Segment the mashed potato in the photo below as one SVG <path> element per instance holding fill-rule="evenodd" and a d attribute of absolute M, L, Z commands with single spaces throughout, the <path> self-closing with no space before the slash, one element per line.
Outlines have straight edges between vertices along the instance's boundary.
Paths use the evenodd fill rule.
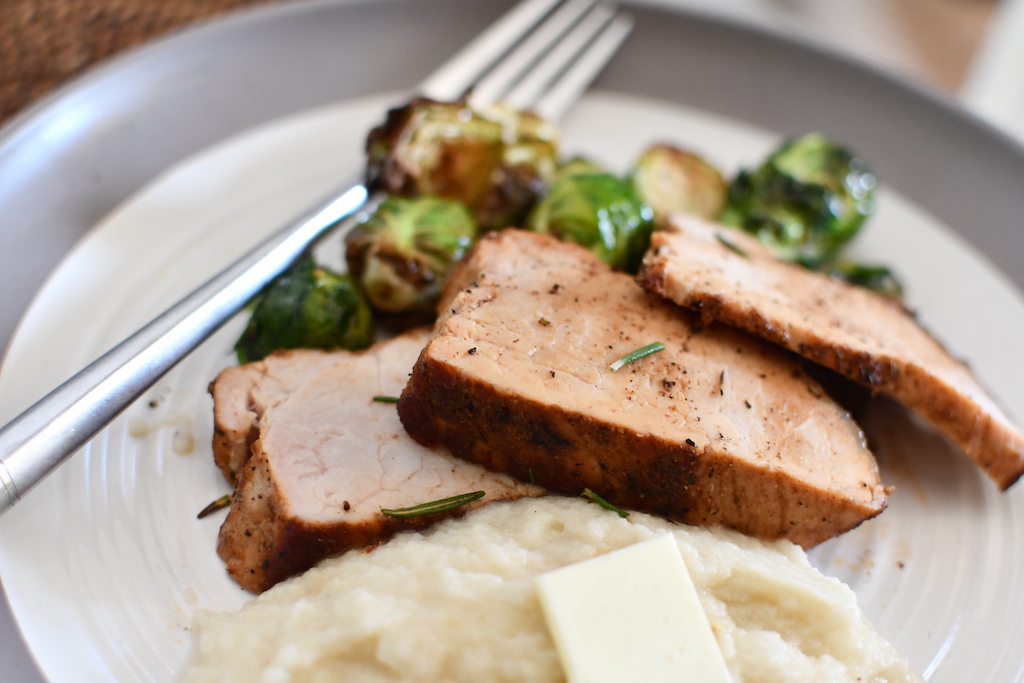
<path fill-rule="evenodd" d="M 204 614 L 197 620 L 195 654 L 184 674 L 184 681 L 236 681 L 273 683 L 299 681 L 560 681 L 565 679 L 536 594 L 534 576 L 669 532 L 674 534 L 730 671 L 736 681 L 917 681 L 907 665 L 865 619 L 850 588 L 812 568 L 802 550 L 787 542 L 766 543 L 730 531 L 680 526 L 638 512 L 625 519 L 581 499 L 548 497 L 487 505 L 462 519 L 443 523 L 426 533 L 405 533 L 370 552 L 353 551 L 274 587 L 234 614 Z"/>

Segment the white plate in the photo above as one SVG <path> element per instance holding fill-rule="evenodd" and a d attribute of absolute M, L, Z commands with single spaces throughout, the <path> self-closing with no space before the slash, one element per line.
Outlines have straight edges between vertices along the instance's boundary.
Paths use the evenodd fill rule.
<path fill-rule="evenodd" d="M 237 318 L 0 521 L 0 572 L 20 627 L 43 672 L 54 681 L 172 681 L 188 655 L 191 618 L 197 609 L 233 610 L 249 597 L 227 578 L 214 549 L 222 514 L 198 521 L 195 512 L 228 489 L 210 457 L 211 403 L 205 388 L 219 369 L 233 362 L 231 347 L 243 321 Z M 174 167 L 122 205 L 83 240 L 48 281 L 18 331 L 0 379 L 0 422 L 6 419 L 208 277 L 229 259 L 358 170 L 362 137 L 394 97 L 378 96 L 302 113 L 236 136 Z M 884 438 L 878 450 L 886 481 L 898 487 L 885 514 L 811 552 L 816 566 L 853 586 L 869 616 L 914 667 L 932 681 L 1021 680 L 1024 672 L 1024 584 L 1018 579 L 1024 566 L 1024 490 L 1001 494 L 962 456 L 893 406 L 880 402 L 868 420 Z M 1024 415 L 1024 304 L 1019 293 L 981 257 L 931 215 L 884 187 L 877 213 L 854 247 L 859 256 L 891 264 L 907 283 L 909 300 L 925 323 L 958 354 L 964 355 L 1013 416 Z M 780 139 L 778 135 L 693 109 L 617 94 L 592 92 L 565 120 L 565 151 L 587 152 L 621 172 L 648 142 L 670 140 L 699 151 L 728 171 L 754 163 Z M 141 420 L 154 427 L 146 437 L 131 437 L 128 426 Z M 176 434 L 193 438 L 189 449 Z"/>

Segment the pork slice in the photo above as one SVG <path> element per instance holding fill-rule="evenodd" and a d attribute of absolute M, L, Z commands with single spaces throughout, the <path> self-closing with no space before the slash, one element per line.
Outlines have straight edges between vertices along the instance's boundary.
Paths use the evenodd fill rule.
<path fill-rule="evenodd" d="M 567 494 L 578 495 L 589 489 L 618 507 L 651 512 L 673 520 L 702 525 L 722 524 L 758 537 L 789 539 L 808 548 L 883 511 L 888 494 L 858 426 L 800 367 L 791 355 L 741 331 L 715 324 L 703 325 L 697 316 L 639 287 L 632 277 L 609 269 L 582 248 L 541 235 L 510 230 L 484 236 L 455 270 L 442 297 L 443 310 L 434 337 L 422 352 L 399 402 L 399 414 L 410 435 L 424 445 L 445 445 L 460 457 Z M 666 348 L 614 371 L 608 366 L 624 355 L 656 341 Z"/>
<path fill-rule="evenodd" d="M 347 355 L 317 350 L 297 349 L 276 352 L 260 361 L 224 369 L 210 385 L 209 390 L 214 402 L 214 427 L 212 443 L 215 462 L 228 482 L 234 484 L 241 469 L 251 455 L 251 446 L 258 436 L 258 420 L 267 409 L 281 402 L 313 375 Z"/>
<path fill-rule="evenodd" d="M 402 530 L 420 529 L 488 502 L 544 494 L 544 490 L 455 458 L 443 451 L 422 447 L 407 436 L 398 418 L 395 404 L 375 402 L 373 396 L 398 396 L 428 335 L 422 329 L 378 344 L 362 353 L 335 352 L 336 360 L 301 384 L 295 391 L 262 414 L 252 456 L 240 473 L 231 507 L 219 534 L 218 551 L 230 574 L 242 587 L 258 593 L 330 556 L 379 542 Z M 380 509 L 398 509 L 481 490 L 486 497 L 455 510 L 408 518 L 386 516 Z"/>
<path fill-rule="evenodd" d="M 755 238 L 727 228 L 680 216 L 667 228 L 655 235 L 638 279 L 643 286 L 679 304 L 699 311 L 702 318 L 734 325 L 802 355 L 845 376 L 891 396 L 925 418 L 966 452 L 1002 490 L 1012 485 L 1024 471 L 1024 436 L 980 385 L 967 366 L 950 355 L 898 301 L 774 258 Z"/>

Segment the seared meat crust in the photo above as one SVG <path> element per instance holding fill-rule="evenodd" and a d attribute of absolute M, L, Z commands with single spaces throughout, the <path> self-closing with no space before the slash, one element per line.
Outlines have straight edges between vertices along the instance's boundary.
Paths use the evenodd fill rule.
<path fill-rule="evenodd" d="M 699 313 L 704 321 L 717 321 L 735 326 L 786 348 L 880 392 L 887 393 L 921 415 L 964 450 L 999 487 L 1005 490 L 1024 473 L 1024 437 L 975 379 L 967 366 L 954 358 L 895 300 L 773 258 L 756 240 L 737 231 L 677 215 L 672 225 L 655 235 L 637 280 L 646 288 Z M 744 253 L 739 255 L 718 237 L 723 234 Z"/>
<path fill-rule="evenodd" d="M 643 290 L 627 275 L 613 272 L 583 249 L 542 235 L 508 230 L 485 236 L 455 270 L 444 295 L 435 336 L 422 352 L 399 402 L 399 414 L 408 433 L 423 445 L 446 445 L 455 455 L 559 492 L 578 496 L 587 487 L 620 507 L 647 511 L 691 524 L 723 524 L 765 538 L 788 538 L 808 548 L 884 510 L 887 493 L 858 427 L 786 353 L 740 331 L 714 324 L 704 325 L 697 316 Z M 608 365 L 626 353 L 657 340 L 667 348 L 613 373 Z"/>

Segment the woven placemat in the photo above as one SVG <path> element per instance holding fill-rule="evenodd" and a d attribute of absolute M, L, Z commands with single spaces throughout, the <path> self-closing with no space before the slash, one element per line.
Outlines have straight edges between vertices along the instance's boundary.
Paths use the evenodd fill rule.
<path fill-rule="evenodd" d="M 32 102 L 92 65 L 125 49 L 222 13 L 250 6 L 285 0 L 0 0 L 0 125 Z"/>

